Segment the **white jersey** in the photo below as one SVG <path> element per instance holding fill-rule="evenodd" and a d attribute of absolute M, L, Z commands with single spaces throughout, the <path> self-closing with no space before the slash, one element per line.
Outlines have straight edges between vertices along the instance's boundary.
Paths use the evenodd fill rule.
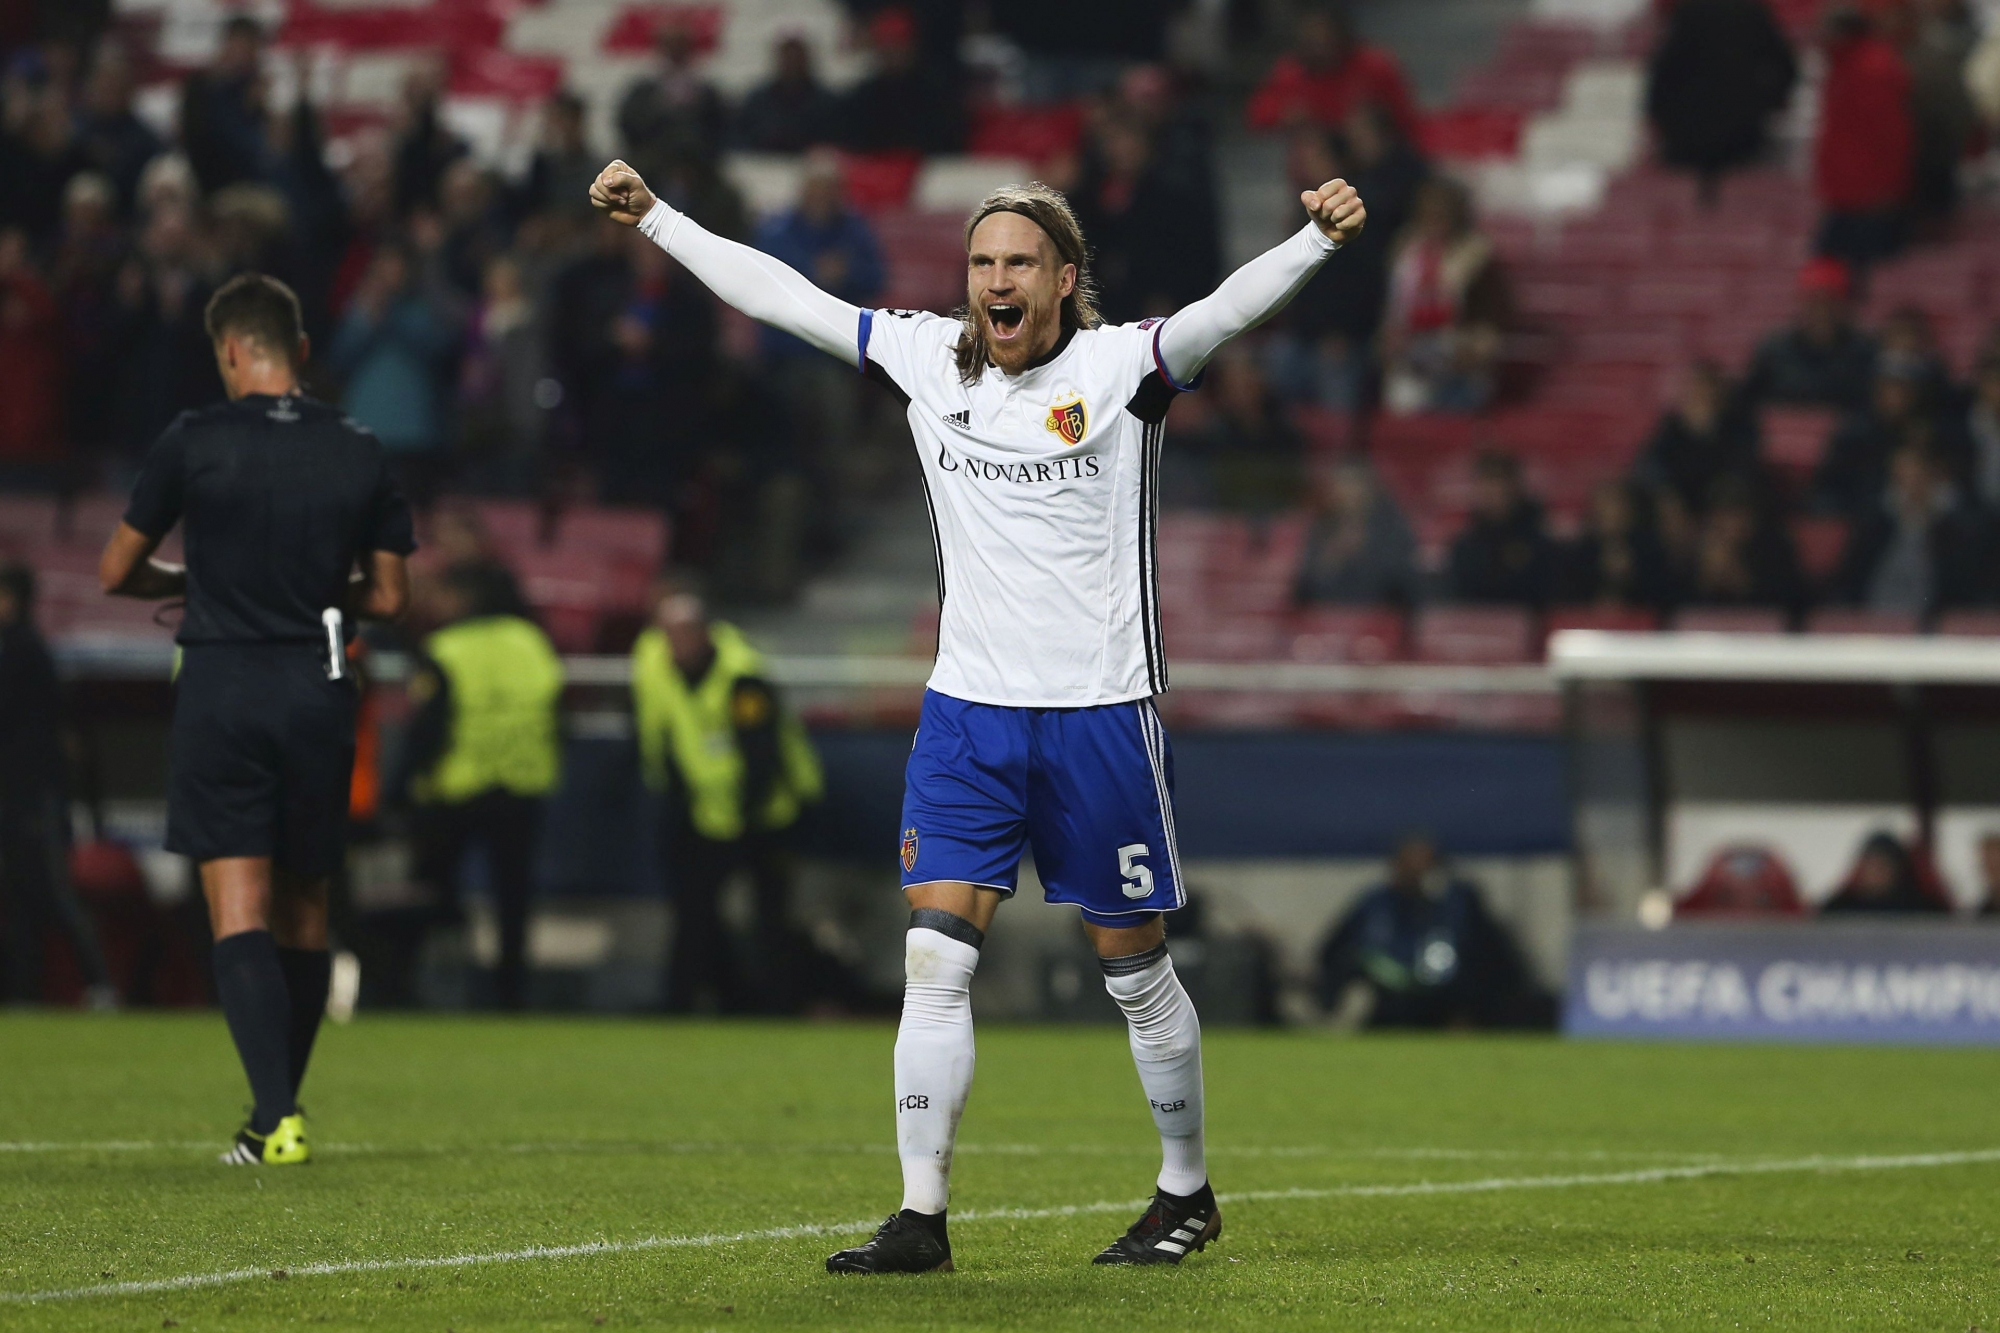
<path fill-rule="evenodd" d="M 963 384 L 953 355 L 961 323 L 928 312 L 880 310 L 862 315 L 867 367 L 908 398 L 908 420 L 921 461 L 937 551 L 941 613 L 938 653 L 929 688 L 971 702 L 1028 707 L 1079 707 L 1118 703 L 1160 694 L 1168 687 L 1156 583 L 1157 475 L 1165 409 L 1176 391 L 1154 358 L 1157 322 L 1075 331 L 1038 365 L 1012 377 L 990 365 L 973 385 Z"/>
<path fill-rule="evenodd" d="M 827 294 L 774 258 L 711 234 L 662 201 L 639 222 L 642 231 L 733 307 L 886 380 L 906 398 L 936 535 L 943 619 L 932 689 L 970 702 L 1022 707 L 1086 707 L 1136 700 L 1167 689 L 1154 553 L 1161 423 L 1178 383 L 1191 383 L 1219 345 L 1282 309 L 1337 247 L 1312 224 L 1241 267 L 1210 295 L 1159 321 L 1068 334 L 1042 362 L 1014 377 L 990 367 L 972 386 L 961 382 L 953 354 L 960 323 L 927 312 L 863 310 Z"/>

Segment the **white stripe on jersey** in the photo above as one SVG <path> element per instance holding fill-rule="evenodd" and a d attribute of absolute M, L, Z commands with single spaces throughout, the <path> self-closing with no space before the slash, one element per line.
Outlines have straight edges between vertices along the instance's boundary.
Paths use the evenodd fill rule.
<path fill-rule="evenodd" d="M 1077 331 L 1045 363 L 1012 377 L 990 366 L 972 386 L 961 382 L 953 354 L 960 323 L 925 312 L 880 310 L 862 318 L 866 357 L 908 397 L 908 418 L 920 456 L 939 560 L 941 615 L 938 658 L 929 688 L 971 702 L 1023 707 L 1097 706 L 1148 698 L 1168 688 L 1158 597 L 1157 524 L 1160 417 L 1174 388 L 1157 373 L 1154 323 Z"/>

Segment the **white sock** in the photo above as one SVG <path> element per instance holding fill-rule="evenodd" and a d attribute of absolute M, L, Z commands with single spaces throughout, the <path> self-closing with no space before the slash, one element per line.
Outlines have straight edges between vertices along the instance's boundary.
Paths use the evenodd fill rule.
<path fill-rule="evenodd" d="M 975 1050 L 968 986 L 979 960 L 978 931 L 962 919 L 938 911 L 935 916 L 952 934 L 915 923 L 933 914 L 919 911 L 906 937 L 906 987 L 894 1059 L 898 1149 L 904 1181 L 903 1208 L 934 1215 L 946 1211 L 955 1136 L 974 1075 Z"/>
<path fill-rule="evenodd" d="M 1204 1112 L 1199 1019 L 1163 944 L 1141 954 L 1100 960 L 1106 975 L 1106 988 L 1127 1016 L 1133 1056 L 1163 1144 L 1163 1162 L 1157 1187 L 1174 1195 L 1192 1195 L 1208 1181 L 1204 1142 Z"/>

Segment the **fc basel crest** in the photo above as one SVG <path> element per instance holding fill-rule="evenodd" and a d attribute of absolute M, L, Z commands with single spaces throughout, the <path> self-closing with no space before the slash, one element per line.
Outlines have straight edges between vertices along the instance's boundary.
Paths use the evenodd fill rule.
<path fill-rule="evenodd" d="M 918 856 L 919 836 L 916 828 L 912 827 L 905 830 L 901 845 L 901 861 L 905 872 L 913 872 Z"/>
<path fill-rule="evenodd" d="M 1074 446 L 1080 443 L 1088 429 L 1087 405 L 1080 397 L 1052 407 L 1045 422 L 1046 429 L 1057 434 L 1069 445 Z"/>

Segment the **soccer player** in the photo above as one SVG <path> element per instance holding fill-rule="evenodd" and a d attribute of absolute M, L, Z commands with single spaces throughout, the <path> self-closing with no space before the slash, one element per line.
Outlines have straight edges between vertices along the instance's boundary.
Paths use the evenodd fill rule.
<path fill-rule="evenodd" d="M 111 595 L 186 599 L 169 764 L 167 848 L 196 860 L 215 940 L 213 955 L 218 994 L 254 1097 L 253 1113 L 222 1162 L 287 1166 L 308 1161 L 310 1151 L 296 1096 L 326 1003 L 329 983 L 328 884 L 342 860 L 356 733 L 357 691 L 344 666 L 342 633 L 356 615 L 392 620 L 408 601 L 405 558 L 414 548 L 410 509 L 391 481 L 380 442 L 336 409 L 302 395 L 298 375 L 307 353 L 297 297 L 276 279 L 247 273 L 222 285 L 204 316 L 229 402 L 180 416 L 150 449 L 126 512 L 100 558 L 100 582 Z M 184 525 L 186 567 L 154 561 L 151 554 L 176 523 Z"/>
<path fill-rule="evenodd" d="M 1166 689 L 1155 560 L 1157 469 L 1165 412 L 1225 341 L 1275 314 L 1365 222 L 1364 204 L 1342 180 L 1302 193 L 1309 225 L 1228 277 L 1214 293 L 1165 319 L 1104 328 L 1095 314 L 1085 241 L 1062 195 L 1038 183 L 995 190 L 967 221 L 967 304 L 955 319 L 922 312 L 860 309 L 828 295 L 771 257 L 713 235 L 655 196 L 625 163 L 612 162 L 590 190 L 595 204 L 617 221 L 637 226 L 730 305 L 852 364 L 905 399 L 933 521 L 942 608 L 939 648 L 908 767 L 901 840 L 902 881 L 912 914 L 906 941 L 906 987 L 893 1071 L 904 1202 L 867 1243 L 828 1258 L 830 1272 L 920 1272 L 953 1267 L 945 1219 L 954 1139 L 975 1070 L 969 984 L 999 903 L 1014 892 L 1022 851 L 1032 847 L 1048 901 L 1077 905 L 1113 996 L 1128 1019 L 1131 1047 L 1164 1149 L 1156 1192 L 1144 1215 L 1094 1260 L 1106 1264 L 1173 1264 L 1220 1234 L 1221 1219 L 1205 1166 L 1199 1021 L 1168 956 L 1161 913 L 1185 903 L 1174 837 L 1171 753 L 1152 699 Z"/>

